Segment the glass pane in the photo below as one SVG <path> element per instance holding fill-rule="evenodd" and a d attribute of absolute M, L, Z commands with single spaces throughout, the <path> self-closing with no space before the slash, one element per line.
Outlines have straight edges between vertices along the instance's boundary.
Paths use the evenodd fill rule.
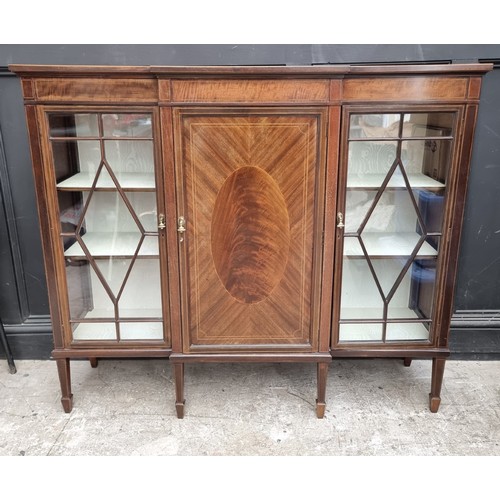
<path fill-rule="evenodd" d="M 426 140 L 402 141 L 402 159 L 405 170 L 409 174 L 422 174 L 429 177 L 442 184 L 446 182 L 451 155 L 451 141 L 445 140 L 428 139 Z"/>
<path fill-rule="evenodd" d="M 114 297 L 117 298 L 131 264 L 131 259 L 115 258 L 100 258 L 95 260 L 95 263 L 102 275 L 104 280 L 112 291 Z"/>
<path fill-rule="evenodd" d="M 54 166 L 57 185 L 58 189 L 66 189 L 86 187 L 91 187 L 101 161 L 100 141 L 68 141 L 52 142 Z"/>
<path fill-rule="evenodd" d="M 382 337 L 383 325 L 380 323 L 365 323 L 361 324 L 340 324 L 339 333 L 339 342 L 362 341 L 381 341 Z"/>
<path fill-rule="evenodd" d="M 351 115 L 349 136 L 352 138 L 377 137 L 375 138 L 394 137 L 398 137 L 399 133 L 400 114 L 356 114 Z"/>
<path fill-rule="evenodd" d="M 455 115 L 454 113 L 444 113 L 434 112 L 432 113 L 413 113 L 404 115 L 404 120 L 403 137 L 442 137 L 451 136 L 454 123 Z"/>
<path fill-rule="evenodd" d="M 345 233 L 349 233 L 358 232 L 360 227 L 371 207 L 376 195 L 376 190 L 369 191 L 365 190 L 348 190 L 346 193 L 345 220 Z"/>
<path fill-rule="evenodd" d="M 145 231 L 152 232 L 157 232 L 158 230 L 157 226 L 158 224 L 156 202 L 156 196 L 154 192 L 127 192 L 126 196 L 132 206 L 135 213 Z"/>
<path fill-rule="evenodd" d="M 68 295 L 71 319 L 108 318 L 114 318 L 115 312 L 113 303 L 103 284 L 87 259 L 81 258 L 70 258 L 66 257 L 66 272 L 68 291 Z"/>
<path fill-rule="evenodd" d="M 84 232 L 105 232 L 110 233 L 119 232 L 140 234 L 140 230 L 119 192 L 108 192 L 94 191 L 92 195 L 84 219 Z M 68 191 L 59 191 L 58 195 L 62 232 L 74 232 L 82 216 L 85 204 L 90 195 L 90 192 Z M 125 196 L 137 218 L 146 232 L 157 232 L 157 219 L 156 198 L 154 192 L 127 192 Z"/>
<path fill-rule="evenodd" d="M 379 199 L 364 228 L 363 233 L 383 232 L 386 233 L 415 233 L 417 220 L 417 215 L 413 201 L 407 189 L 394 189 L 386 188 Z M 396 176 L 403 176 L 398 165 L 391 179 Z M 412 248 L 409 253 L 403 255 L 410 255 Z"/>
<path fill-rule="evenodd" d="M 159 322 L 120 322 L 120 338 L 123 340 L 163 340 L 163 324 Z"/>
<path fill-rule="evenodd" d="M 372 264 L 378 279 L 385 296 L 386 297 L 389 295 L 392 289 L 402 272 L 409 259 L 404 257 L 395 257 L 391 258 L 382 258 L 380 259 L 372 258 Z"/>
<path fill-rule="evenodd" d="M 386 331 L 386 341 L 413 341 L 420 340 L 422 341 L 429 340 L 429 324 L 423 323 L 388 323 Z"/>
<path fill-rule="evenodd" d="M 381 186 L 385 177 L 396 159 L 397 146 L 397 142 L 377 141 L 356 141 L 349 143 L 348 158 L 349 165 L 347 187 L 351 189 L 362 188 L 377 188 Z"/>
<path fill-rule="evenodd" d="M 76 236 L 76 229 L 83 214 L 84 200 L 83 193 L 70 191 L 60 191 L 58 194 L 58 198 L 60 214 L 61 230 L 64 233 L 72 233 Z M 65 237 L 64 242 L 64 250 L 67 250 L 76 241 L 75 237 Z M 85 234 L 85 228 L 82 228 L 81 234 Z"/>
<path fill-rule="evenodd" d="M 411 292 L 413 284 L 411 283 L 412 268 L 415 264 L 412 264 L 405 274 L 389 303 L 387 313 L 388 319 L 416 319 L 419 317 L 411 307 Z"/>
<path fill-rule="evenodd" d="M 341 319 L 383 319 L 383 302 L 377 286 L 366 260 L 363 256 L 362 250 L 357 238 L 352 237 L 346 238 L 344 244 L 344 253 L 342 277 L 341 306 Z"/>
<path fill-rule="evenodd" d="M 85 221 L 87 233 L 107 233 L 112 236 L 115 233 L 135 233 L 139 238 L 140 234 L 140 230 L 124 200 L 119 192 L 102 192 L 96 191 L 91 194 L 86 192 L 82 194 L 84 203 L 90 197 L 87 210 L 85 214 Z"/>
<path fill-rule="evenodd" d="M 92 114 L 83 113 L 81 114 L 48 114 L 49 124 L 49 132 L 51 137 L 97 137 L 98 135 L 97 114 Z"/>
<path fill-rule="evenodd" d="M 407 277 L 404 278 L 408 280 L 409 300 L 408 303 L 409 308 L 414 312 L 414 316 L 425 319 L 431 319 L 433 312 L 433 303 L 437 263 L 436 259 L 419 259 L 413 263 Z M 393 299 L 396 305 L 401 300 L 397 295 Z M 389 305 L 389 314 L 392 314 L 392 304 Z"/>
<path fill-rule="evenodd" d="M 159 259 L 137 259 L 133 266 L 119 301 L 119 318 L 141 317 L 162 318 L 161 292 Z"/>
<path fill-rule="evenodd" d="M 153 143 L 149 141 L 135 140 L 137 141 L 121 140 L 105 140 L 105 156 L 109 165 L 115 173 L 132 173 L 153 174 L 154 170 Z"/>
<path fill-rule="evenodd" d="M 86 322 L 73 324 L 73 340 L 117 340 L 116 326 L 115 322 L 87 323 Z"/>
<path fill-rule="evenodd" d="M 141 114 L 136 113 L 132 114 L 102 114 L 104 137 L 143 137 L 152 138 L 152 119 L 150 114 Z"/>
<path fill-rule="evenodd" d="M 427 231 L 427 233 L 442 233 L 442 226 L 444 210 L 444 192 L 433 192 L 422 190 L 416 191 L 415 195 L 421 215 Z M 427 241 L 434 249 L 437 249 L 437 241 L 434 237 L 430 237 Z"/>

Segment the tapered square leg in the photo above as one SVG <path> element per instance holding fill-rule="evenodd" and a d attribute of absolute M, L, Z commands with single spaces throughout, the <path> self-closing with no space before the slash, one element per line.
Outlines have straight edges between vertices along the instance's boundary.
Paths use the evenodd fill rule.
<path fill-rule="evenodd" d="M 89 361 L 92 368 L 97 368 L 98 364 L 98 359 L 94 357 L 95 358 L 89 358 Z"/>
<path fill-rule="evenodd" d="M 446 360 L 441 358 L 433 358 L 432 363 L 431 393 L 429 394 L 430 404 L 430 411 L 434 413 L 438 411 L 440 404 L 441 400 L 440 396 Z"/>
<path fill-rule="evenodd" d="M 404 362 L 404 366 L 407 367 L 411 366 L 412 360 L 412 359 L 413 358 L 405 357 L 403 361 Z"/>
<path fill-rule="evenodd" d="M 72 411 L 73 401 L 73 395 L 71 392 L 70 362 L 70 361 L 67 357 L 66 359 L 60 359 L 56 360 L 58 371 L 61 389 L 62 396 L 61 401 L 65 413 L 69 413 Z"/>
<path fill-rule="evenodd" d="M 326 385 L 329 363 L 317 363 L 317 390 L 316 409 L 317 417 L 321 419 L 324 417 L 326 406 Z"/>
<path fill-rule="evenodd" d="M 175 404 L 177 416 L 180 420 L 184 417 L 184 406 L 185 402 L 184 395 L 184 363 L 176 363 L 173 365 L 174 373 L 175 384 L 176 396 L 176 400 Z"/>

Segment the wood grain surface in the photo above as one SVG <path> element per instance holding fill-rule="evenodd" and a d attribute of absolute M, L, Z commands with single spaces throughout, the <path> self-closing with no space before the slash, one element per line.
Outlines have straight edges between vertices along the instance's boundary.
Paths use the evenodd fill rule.
<path fill-rule="evenodd" d="M 157 81 L 153 79 L 73 78 L 52 79 L 48 78 L 35 80 L 36 95 L 38 100 L 46 102 L 64 101 L 73 102 L 115 102 L 119 103 L 124 102 L 138 102 L 143 103 L 148 102 L 153 103 L 158 100 L 158 88 Z"/>
<path fill-rule="evenodd" d="M 176 111 L 181 116 L 182 148 L 178 156 L 182 165 L 178 176 L 183 179 L 184 191 L 179 198 L 185 200 L 178 213 L 185 215 L 187 232 L 181 246 L 186 255 L 182 282 L 184 287 L 188 318 L 185 326 L 189 331 L 189 345 L 311 344 L 312 339 L 312 313 L 315 188 L 318 172 L 318 116 L 272 112 L 249 112 L 233 116 L 224 112 L 198 115 Z"/>
<path fill-rule="evenodd" d="M 245 79 L 231 80 L 211 79 L 207 80 L 172 80 L 172 102 L 213 102 L 217 103 L 256 102 L 264 103 L 268 102 L 289 103 L 297 102 L 306 103 L 327 102 L 329 98 L 329 80 L 297 80 L 293 79 L 287 80 L 249 80 Z"/>
<path fill-rule="evenodd" d="M 231 174 L 224 183 L 216 199 L 212 219 L 212 252 L 216 270 L 226 290 L 238 301 L 249 304 L 259 302 L 269 296 L 282 277 L 288 260 L 290 237 L 288 213 L 284 198 L 278 186 L 271 176 L 258 167 L 242 167 Z"/>
<path fill-rule="evenodd" d="M 368 78 L 362 78 L 345 80 L 343 90 L 343 100 L 347 102 L 366 101 L 392 101 L 396 102 L 407 101 L 456 101 L 465 99 L 468 86 L 468 77 L 428 77 L 420 76 L 416 77 L 382 78 L 378 79 Z"/>

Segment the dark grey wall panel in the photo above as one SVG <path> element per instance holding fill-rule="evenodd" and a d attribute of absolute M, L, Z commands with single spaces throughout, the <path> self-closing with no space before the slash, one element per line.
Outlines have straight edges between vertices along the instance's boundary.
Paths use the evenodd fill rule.
<path fill-rule="evenodd" d="M 4 198 L 2 194 L 2 190 L 0 190 L 0 318 L 7 323 L 18 323 L 22 321 L 17 292 L 17 286 L 11 250 L 9 233 L 7 223 L 7 215 L 4 206 Z M 2 162 L 1 151 L 0 152 L 0 162 Z"/>
<path fill-rule="evenodd" d="M 0 67 L 12 63 L 51 64 L 96 64 L 119 65 L 249 65 L 279 64 L 376 63 L 422 61 L 441 61 L 483 59 L 491 59 L 500 57 L 499 45 L 429 45 L 425 44 L 403 45 L 391 45 L 385 44 L 369 45 L 243 45 L 232 45 L 0 45 Z"/>
<path fill-rule="evenodd" d="M 500 310 L 500 67 L 484 77 L 481 100 L 472 159 L 472 167 L 469 182 L 459 264 L 459 274 L 456 291 L 455 306 L 457 310 Z"/>
<path fill-rule="evenodd" d="M 12 197 L 14 215 L 23 267 L 27 304 L 20 304 L 27 309 L 23 315 L 48 315 L 48 303 L 44 269 L 41 259 L 41 245 L 33 179 L 31 168 L 31 160 L 24 115 L 23 104 L 20 86 L 18 78 L 0 78 L 0 125 L 2 132 L 5 156 L 8 170 L 8 179 L 2 179 L 2 183 L 9 181 L 9 188 Z"/>

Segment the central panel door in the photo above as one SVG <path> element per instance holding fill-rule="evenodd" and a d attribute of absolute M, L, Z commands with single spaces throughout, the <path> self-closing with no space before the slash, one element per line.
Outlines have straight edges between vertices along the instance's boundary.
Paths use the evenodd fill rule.
<path fill-rule="evenodd" d="M 314 196 L 321 191 L 322 180 L 318 170 L 320 150 L 319 142 L 322 113 L 318 111 L 290 109 L 241 111 L 242 110 L 177 110 L 177 185 L 182 187 L 178 193 L 178 216 L 185 218 L 180 223 L 179 241 L 183 306 L 183 332 L 185 353 L 191 351 L 256 347 L 261 350 L 284 347 L 305 351 L 317 349 L 319 289 L 316 277 L 321 267 L 314 256 L 322 229 Z"/>

